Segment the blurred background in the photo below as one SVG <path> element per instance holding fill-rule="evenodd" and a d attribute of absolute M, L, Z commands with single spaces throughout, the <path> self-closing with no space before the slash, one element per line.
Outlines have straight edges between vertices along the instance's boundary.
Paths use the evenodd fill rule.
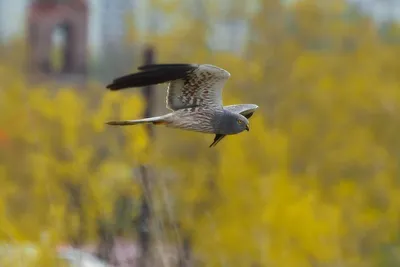
<path fill-rule="evenodd" d="M 301 0 L 297 1 L 259 0 L 0 0 L 0 266 L 163 266 L 192 267 L 202 266 L 271 267 L 398 267 L 400 261 L 400 0 Z M 224 104 L 253 103 L 260 107 L 250 120 L 251 131 L 224 139 L 214 148 L 208 148 L 214 136 L 157 127 L 106 127 L 105 120 L 132 119 L 165 113 L 165 85 L 113 92 L 104 88 L 114 77 L 133 72 L 140 64 L 153 63 L 210 63 L 228 70 L 232 75 L 224 90 Z"/>

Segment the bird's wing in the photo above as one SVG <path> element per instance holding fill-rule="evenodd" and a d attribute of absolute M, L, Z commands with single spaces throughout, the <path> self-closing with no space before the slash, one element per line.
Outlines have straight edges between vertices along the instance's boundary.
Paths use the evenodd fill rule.
<path fill-rule="evenodd" d="M 232 105 L 224 106 L 224 109 L 228 110 L 235 113 L 238 113 L 244 116 L 248 119 L 250 118 L 258 107 L 257 105 L 253 104 L 239 104 L 237 105 Z"/>
<path fill-rule="evenodd" d="M 216 134 L 214 139 L 210 146 L 208 147 L 212 147 L 217 145 L 226 135 L 222 134 Z"/>
<path fill-rule="evenodd" d="M 224 106 L 224 109 L 226 109 L 230 111 L 235 113 L 239 113 L 246 117 L 248 119 L 250 118 L 258 107 L 257 105 L 253 104 L 241 104 L 237 105 L 234 105 Z M 208 147 L 212 147 L 217 145 L 226 135 L 220 134 L 216 134 L 212 144 Z"/>
<path fill-rule="evenodd" d="M 222 90 L 224 85 L 231 75 L 225 70 L 215 66 L 207 64 L 152 64 L 139 67 L 140 72 L 135 73 L 120 77 L 107 86 L 110 90 L 119 90 L 132 87 L 139 87 L 162 83 L 169 82 L 167 92 L 166 103 L 168 109 L 175 110 L 191 107 L 200 106 L 211 106 L 214 108 L 222 108 Z"/>

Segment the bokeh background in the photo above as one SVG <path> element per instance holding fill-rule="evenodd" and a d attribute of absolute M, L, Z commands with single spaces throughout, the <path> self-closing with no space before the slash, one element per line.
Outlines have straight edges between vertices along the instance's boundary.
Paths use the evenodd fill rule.
<path fill-rule="evenodd" d="M 36 0 L 0 0 L 0 266 L 146 266 L 325 267 L 400 267 L 400 0 L 302 0 L 296 1 L 262 0 Z M 211 63 L 227 69 L 232 75 L 224 90 L 224 104 L 253 103 L 260 106 L 251 119 L 251 131 L 224 139 L 214 148 L 208 148 L 214 136 L 157 127 L 106 127 L 105 121 L 113 119 L 132 119 L 165 113 L 165 86 L 110 92 L 104 87 L 114 77 L 129 73 L 146 62 L 167 63 Z M 76 255 L 81 255 L 81 265 L 73 265 Z"/>

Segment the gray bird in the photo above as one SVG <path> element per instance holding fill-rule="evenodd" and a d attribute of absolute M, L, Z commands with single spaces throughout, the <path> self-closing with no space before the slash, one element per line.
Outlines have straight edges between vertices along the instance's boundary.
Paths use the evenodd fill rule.
<path fill-rule="evenodd" d="M 240 133 L 245 130 L 249 131 L 249 119 L 258 107 L 256 104 L 246 104 L 223 106 L 222 99 L 222 91 L 223 87 L 230 76 L 230 73 L 223 69 L 209 64 L 152 64 L 139 67 L 140 72 L 130 74 L 116 78 L 106 87 L 113 91 L 129 88 L 146 86 L 168 82 L 168 86 L 166 100 L 166 107 L 173 111 L 165 115 L 135 120 L 111 121 L 106 123 L 110 125 L 132 125 L 148 123 L 186 130 L 204 133 L 215 134 L 214 140 L 210 147 L 216 146 L 226 135 L 232 135 Z"/>

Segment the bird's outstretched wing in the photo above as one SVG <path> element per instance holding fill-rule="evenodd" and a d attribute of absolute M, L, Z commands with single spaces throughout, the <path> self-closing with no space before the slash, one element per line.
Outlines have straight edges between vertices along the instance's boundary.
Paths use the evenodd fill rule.
<path fill-rule="evenodd" d="M 244 116 L 248 119 L 253 115 L 258 106 L 254 104 L 239 104 L 237 105 L 232 105 L 224 106 L 224 109 L 226 109 L 230 111 L 235 113 L 239 113 Z M 218 134 L 216 134 L 213 143 L 208 147 L 212 147 L 217 145 L 226 135 Z"/>
<path fill-rule="evenodd" d="M 230 73 L 223 69 L 209 64 L 152 64 L 139 67 L 140 72 L 130 74 L 114 79 L 112 83 L 106 86 L 111 90 L 119 90 L 134 87 L 139 87 L 169 82 L 167 91 L 166 104 L 167 108 L 174 110 L 198 106 L 208 106 L 214 108 L 222 108 L 222 90 L 224 85 L 230 76 Z"/>
<path fill-rule="evenodd" d="M 238 113 L 244 116 L 248 119 L 250 118 L 258 107 L 258 105 L 252 104 L 239 104 L 235 105 L 232 105 L 224 106 L 224 109 L 236 113 Z"/>

